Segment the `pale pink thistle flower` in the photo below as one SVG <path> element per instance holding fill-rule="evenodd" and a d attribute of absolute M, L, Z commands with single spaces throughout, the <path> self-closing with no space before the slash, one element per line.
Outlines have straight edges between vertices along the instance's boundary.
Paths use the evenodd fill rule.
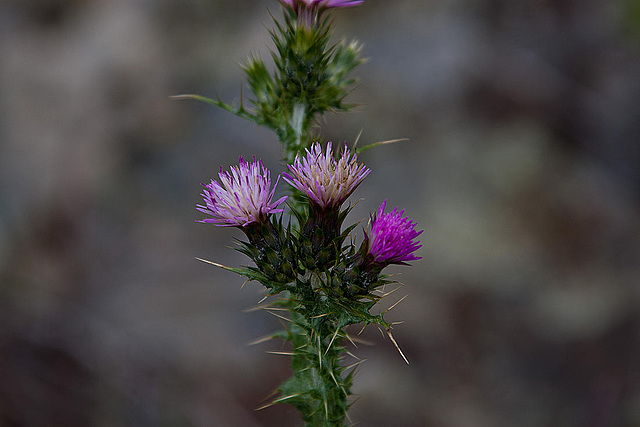
<path fill-rule="evenodd" d="M 415 231 L 416 223 L 411 221 L 408 217 L 403 218 L 404 210 L 398 212 L 397 206 L 390 213 L 384 213 L 387 200 L 385 200 L 378 209 L 377 213 L 372 216 L 372 220 L 370 233 L 365 233 L 365 238 L 364 247 L 367 253 L 372 257 L 374 262 L 378 264 L 405 264 L 406 261 L 410 261 L 422 259 L 412 254 L 422 246 L 419 241 L 415 240 L 423 231 Z"/>
<path fill-rule="evenodd" d="M 333 209 L 340 206 L 355 190 L 371 171 L 362 163 L 358 164 L 356 154 L 349 151 L 346 145 L 337 161 L 332 152 L 332 144 L 328 142 L 324 154 L 319 143 L 314 143 L 310 149 L 306 149 L 306 155 L 302 158 L 298 152 L 293 165 L 288 165 L 289 172 L 283 173 L 283 177 L 287 182 L 307 196 L 311 202 L 323 209 Z"/>
<path fill-rule="evenodd" d="M 218 181 L 212 179 L 210 184 L 206 184 L 202 194 L 205 204 L 196 206 L 198 211 L 213 217 L 200 220 L 198 222 L 209 223 L 219 226 L 230 226 L 243 227 L 251 223 L 265 222 L 269 214 L 284 212 L 276 207 L 286 200 L 286 196 L 279 199 L 274 202 L 272 200 L 279 178 L 279 176 L 272 190 L 270 172 L 260 161 L 247 162 L 240 156 L 238 166 L 232 166 L 229 172 L 224 172 L 221 167 Z"/>

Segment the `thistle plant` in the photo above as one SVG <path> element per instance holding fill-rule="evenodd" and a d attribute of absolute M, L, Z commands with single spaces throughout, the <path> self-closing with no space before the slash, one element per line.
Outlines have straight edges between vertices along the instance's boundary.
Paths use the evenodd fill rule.
<path fill-rule="evenodd" d="M 239 241 L 237 249 L 251 259 L 252 264 L 244 267 L 226 267 L 211 261 L 205 261 L 263 284 L 270 301 L 259 306 L 285 320 L 284 329 L 269 336 L 289 343 L 288 351 L 278 352 L 291 357 L 292 376 L 279 387 L 279 395 L 264 407 L 285 402 L 298 409 L 307 426 L 343 426 L 350 403 L 351 387 L 359 358 L 350 363 L 345 356 L 355 356 L 345 348 L 345 343 L 352 340 L 346 328 L 351 325 L 375 325 L 387 334 L 399 350 L 383 312 L 373 313 L 374 305 L 387 295 L 384 287 L 393 282 L 382 271 L 391 264 L 401 264 L 420 259 L 414 253 L 420 246 L 416 224 L 396 208 L 386 213 L 386 199 L 371 216 L 359 247 L 354 236 L 358 223 L 345 226 L 345 221 L 353 206 L 346 202 L 371 171 L 345 143 L 335 152 L 332 142 L 323 142 L 317 131 L 318 119 L 327 111 L 346 111 L 354 106 L 344 101 L 355 81 L 348 74 L 362 62 L 357 42 L 330 44 L 332 30 L 331 9 L 361 5 L 362 0 L 280 0 L 284 13 L 282 22 L 275 18 L 272 32 L 274 69 L 271 73 L 259 57 L 253 55 L 243 69 L 253 96 L 249 107 L 241 100 L 238 106 L 196 95 L 182 95 L 178 97 L 202 100 L 274 131 L 283 147 L 283 158 L 288 167 L 281 177 L 289 186 L 288 196 L 273 200 L 280 176 L 272 183 L 270 171 L 258 159 L 248 162 L 240 157 L 238 165 L 219 172 L 218 178 L 205 185 L 197 210 L 207 216 L 199 222 L 240 229 L 247 239 Z"/>

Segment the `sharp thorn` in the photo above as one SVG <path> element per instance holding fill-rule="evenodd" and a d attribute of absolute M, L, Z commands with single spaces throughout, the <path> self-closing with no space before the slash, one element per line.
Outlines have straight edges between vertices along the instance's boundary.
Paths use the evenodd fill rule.
<path fill-rule="evenodd" d="M 266 351 L 266 353 L 271 354 L 279 355 L 292 356 L 295 354 L 291 352 L 272 351 Z"/>
<path fill-rule="evenodd" d="M 398 142 L 409 141 L 409 139 L 407 138 L 398 138 L 400 139 L 395 139 L 383 141 L 375 143 L 376 144 L 380 145 L 394 143 Z"/>
<path fill-rule="evenodd" d="M 384 298 L 390 295 L 400 289 L 403 286 L 399 286 L 390 291 L 385 293 L 384 291 L 383 293 L 383 289 L 381 289 L 382 295 L 381 293 L 380 298 Z"/>
<path fill-rule="evenodd" d="M 355 337 L 351 337 L 352 342 L 355 346 L 355 343 L 357 343 L 365 345 L 370 346 L 374 345 L 374 342 L 367 340 Z"/>
<path fill-rule="evenodd" d="M 279 311 L 290 311 L 287 308 L 275 307 L 271 305 L 267 305 L 265 306 L 255 306 L 244 311 L 247 312 L 251 312 L 261 310 L 270 311 L 268 310 Z"/>
<path fill-rule="evenodd" d="M 247 345 L 253 346 L 270 340 L 275 339 L 275 337 L 270 335 L 271 336 L 267 336 L 259 338 L 248 343 Z"/>
<path fill-rule="evenodd" d="M 276 399 L 273 401 L 256 409 L 256 411 L 262 410 L 288 399 L 294 398 L 299 396 L 299 394 L 294 394 L 296 395 L 292 395 L 286 396 Z"/>
<path fill-rule="evenodd" d="M 326 313 L 324 314 L 323 314 L 315 316 L 310 317 L 311 319 L 315 319 L 327 316 L 333 313 Z"/>
<path fill-rule="evenodd" d="M 344 368 L 345 371 L 352 368 L 359 366 L 359 365 L 367 360 L 368 359 L 362 359 L 349 365 Z"/>
<path fill-rule="evenodd" d="M 284 320 L 288 322 L 292 322 L 292 320 L 283 316 L 273 312 L 268 309 L 265 309 L 268 313 L 274 316 Z"/>
<path fill-rule="evenodd" d="M 384 314 L 385 314 L 390 311 L 396 306 L 409 296 L 407 294 L 395 303 L 390 307 L 386 309 L 383 313 Z"/>
<path fill-rule="evenodd" d="M 389 329 L 386 330 L 386 331 L 389 337 L 395 346 L 402 357 L 406 363 L 406 364 L 410 364 L 408 360 L 402 351 L 391 333 Z"/>
<path fill-rule="evenodd" d="M 382 330 L 378 324 L 376 324 L 376 326 L 379 331 L 384 338 L 384 332 L 383 334 Z"/>
<path fill-rule="evenodd" d="M 333 380 L 336 385 L 340 387 L 340 385 L 337 380 L 333 372 L 334 371 L 330 371 L 329 373 Z"/>
<path fill-rule="evenodd" d="M 354 340 L 349 334 L 345 332 L 346 337 L 352 345 L 356 348 L 358 348 L 358 347 L 354 341 Z"/>
<path fill-rule="evenodd" d="M 340 329 L 341 328 L 338 328 L 333 335 L 332 339 L 330 341 L 324 354 L 326 355 L 331 347 Z"/>
<path fill-rule="evenodd" d="M 352 151 L 353 149 L 355 152 L 355 149 L 363 132 L 363 127 L 359 132 L 357 136 L 353 145 Z"/>
<path fill-rule="evenodd" d="M 361 359 L 349 351 L 348 350 L 344 350 L 345 353 L 350 356 L 358 360 L 364 360 L 362 359 Z"/>
<path fill-rule="evenodd" d="M 207 260 L 197 257 L 195 257 L 195 259 L 200 261 L 206 263 L 222 268 L 227 270 L 230 268 L 221 264 L 211 261 Z"/>

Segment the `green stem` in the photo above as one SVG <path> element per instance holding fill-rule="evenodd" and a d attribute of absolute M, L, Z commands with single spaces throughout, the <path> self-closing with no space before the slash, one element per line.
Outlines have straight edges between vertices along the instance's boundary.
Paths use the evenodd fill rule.
<path fill-rule="evenodd" d="M 294 103 L 291 120 L 291 126 L 294 132 L 295 138 L 295 144 L 294 146 L 295 150 L 289 150 L 291 155 L 291 151 L 297 151 L 301 148 L 302 144 L 302 139 L 305 128 L 304 124 L 306 120 L 306 111 L 307 109 L 305 103 Z"/>
<path fill-rule="evenodd" d="M 295 311 L 292 317 L 292 324 L 289 329 L 290 339 L 293 347 L 292 366 L 294 372 L 292 377 L 282 385 L 281 390 L 284 396 L 291 396 L 287 401 L 301 412 L 305 425 L 310 427 L 335 426 L 343 426 L 348 407 L 347 400 L 350 394 L 351 377 L 343 378 L 344 368 L 340 365 L 340 361 L 343 349 L 340 344 L 341 338 L 345 336 L 342 328 L 337 326 L 331 315 L 320 318 L 314 317 Z"/>

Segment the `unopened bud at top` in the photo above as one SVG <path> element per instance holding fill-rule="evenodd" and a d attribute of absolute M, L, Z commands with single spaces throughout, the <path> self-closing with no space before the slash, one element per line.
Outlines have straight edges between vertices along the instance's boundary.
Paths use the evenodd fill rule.
<path fill-rule="evenodd" d="M 327 8 L 337 8 L 357 6 L 363 3 L 365 0 L 280 0 L 280 2 L 292 8 L 297 12 L 302 8 L 310 9 Z"/>

